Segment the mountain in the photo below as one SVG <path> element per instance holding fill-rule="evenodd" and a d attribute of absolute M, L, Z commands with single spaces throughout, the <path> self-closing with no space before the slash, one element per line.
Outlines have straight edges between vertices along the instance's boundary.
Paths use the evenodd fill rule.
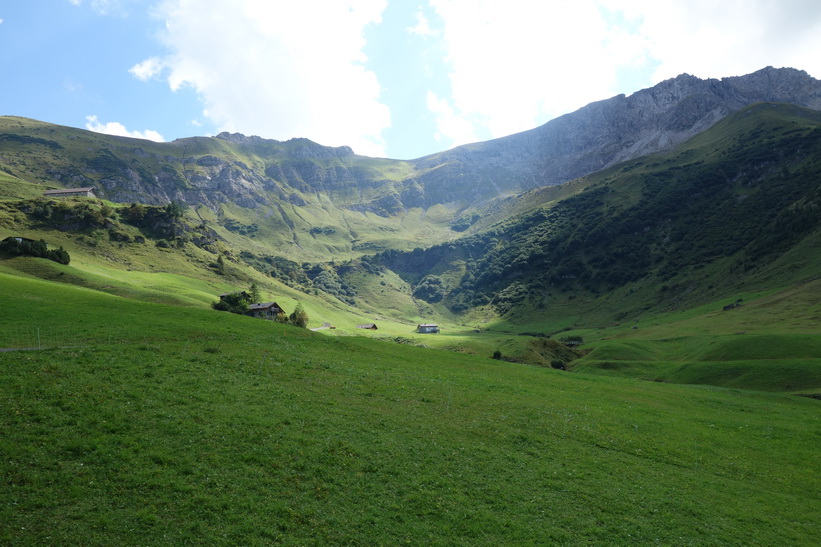
<path fill-rule="evenodd" d="M 817 110 L 821 109 L 821 83 L 803 71 L 787 68 L 777 69 L 769 67 L 745 76 L 704 80 L 684 74 L 628 96 L 622 95 L 590 104 L 574 112 L 555 119 L 538 128 L 495 140 L 464 146 L 417 160 L 414 165 L 422 174 L 419 181 L 428 195 L 442 202 L 455 201 L 469 183 L 471 203 L 504 194 L 512 194 L 543 186 L 559 184 L 623 161 L 666 150 L 705 130 L 730 113 L 757 102 L 781 102 L 794 104 Z"/>
<path fill-rule="evenodd" d="M 385 310 L 410 322 L 429 313 L 450 317 L 483 312 L 515 319 L 567 312 L 558 302 L 573 300 L 573 313 L 595 308 L 610 319 L 724 298 L 781 260 L 779 283 L 799 282 L 809 271 L 796 250 L 817 236 L 821 83 L 799 70 L 767 68 L 746 76 L 705 81 L 684 74 L 650 89 L 592 104 L 528 132 L 409 161 L 362 157 L 347 147 L 328 148 L 303 138 L 282 142 L 230 133 L 161 143 L 111 136 L 14 117 L 0 117 L 0 194 L 14 199 L 0 213 L 0 223 L 15 230 L 47 230 L 81 234 L 73 244 L 78 252 L 101 248 L 101 238 L 117 244 L 106 251 L 116 255 L 131 246 L 198 247 L 194 268 L 211 272 L 216 257 L 278 279 L 301 292 L 325 294 L 339 302 L 375 313 Z M 50 204 L 35 200 L 46 186 L 95 186 L 102 197 L 131 206 Z M 605 311 L 599 298 L 611 299 Z M 179 203 L 190 208 L 181 216 Z"/>
<path fill-rule="evenodd" d="M 326 147 L 303 138 L 284 142 L 223 132 L 213 138 L 196 137 L 161 143 L 105 135 L 12 117 L 0 118 L 0 162 L 6 174 L 31 183 L 71 187 L 95 186 L 102 197 L 119 203 L 165 204 L 175 200 L 216 210 L 228 203 L 248 209 L 264 209 L 282 217 L 281 206 L 328 205 L 354 212 L 373 213 L 385 218 L 416 208 L 445 207 L 452 221 L 469 208 L 524 191 L 565 182 L 622 161 L 673 147 L 747 105 L 763 101 L 788 103 L 821 110 L 821 83 L 801 70 L 769 67 L 745 76 L 703 80 L 685 74 L 628 96 L 621 95 L 589 105 L 532 130 L 491 141 L 458 147 L 452 150 L 409 161 L 372 158 L 355 155 L 349 147 Z"/>
<path fill-rule="evenodd" d="M 577 296 L 586 296 L 591 307 L 603 308 L 599 297 L 629 290 L 630 298 L 623 298 L 609 311 L 610 320 L 690 306 L 718 299 L 757 282 L 785 284 L 807 280 L 819 275 L 818 243 L 821 237 L 821 113 L 793 105 L 761 102 L 738 111 L 692 139 L 666 153 L 644 156 L 601 171 L 577 182 L 577 194 L 533 208 L 541 191 L 528 192 L 513 201 L 531 202 L 531 211 L 504 219 L 488 229 L 460 239 L 411 252 L 387 251 L 378 256 L 382 265 L 411 283 L 414 296 L 457 312 L 491 304 L 497 312 L 521 318 L 548 314 L 547 310 Z M 581 300 L 573 304 L 577 314 Z"/>

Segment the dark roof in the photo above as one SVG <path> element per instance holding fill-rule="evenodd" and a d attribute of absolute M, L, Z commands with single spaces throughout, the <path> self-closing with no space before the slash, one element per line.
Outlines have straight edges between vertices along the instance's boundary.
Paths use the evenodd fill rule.
<path fill-rule="evenodd" d="M 377 329 L 377 328 L 376 324 L 372 323 L 367 323 L 369 324 L 363 324 L 357 325 L 357 328 L 366 329 Z"/>
<path fill-rule="evenodd" d="M 275 307 L 278 309 L 283 309 L 274 302 L 269 302 L 267 303 L 257 303 L 249 305 L 249 310 L 258 310 L 269 309 Z"/>

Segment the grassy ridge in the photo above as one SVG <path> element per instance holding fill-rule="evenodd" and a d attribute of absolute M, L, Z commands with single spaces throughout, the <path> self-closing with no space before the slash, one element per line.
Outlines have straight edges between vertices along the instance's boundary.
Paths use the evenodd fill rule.
<path fill-rule="evenodd" d="M 817 536 L 821 478 L 815 459 L 819 433 L 817 401 L 789 396 L 670 385 L 564 373 L 457 354 L 375 342 L 361 337 L 328 337 L 242 317 L 134 301 L 54 283 L 4 276 L 0 285 L 0 328 L 16 323 L 72 323 L 87 333 L 118 332 L 112 339 L 83 338 L 75 347 L 0 354 L 0 475 L 0 539 L 6 544 L 284 543 L 289 544 L 367 543 L 502 544 L 519 543 L 812 544 Z"/>
<path fill-rule="evenodd" d="M 652 316 L 642 321 L 603 329 L 570 331 L 585 337 L 588 354 L 572 365 L 575 371 L 681 383 L 694 383 L 762 390 L 809 393 L 821 393 L 821 339 L 818 328 L 821 313 L 821 280 L 817 279 L 779 290 L 743 294 L 743 298 L 732 298 L 680 312 Z M 740 307 L 721 312 L 720 305 L 728 301 L 742 300 Z"/>

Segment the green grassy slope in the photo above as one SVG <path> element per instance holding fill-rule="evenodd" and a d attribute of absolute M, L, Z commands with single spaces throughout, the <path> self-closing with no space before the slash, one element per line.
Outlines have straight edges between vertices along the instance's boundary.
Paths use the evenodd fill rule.
<path fill-rule="evenodd" d="M 613 320 L 637 317 L 646 312 L 682 309 L 727 296 L 767 277 L 780 287 L 819 275 L 818 224 L 821 212 L 821 114 L 789 105 L 757 104 L 727 118 L 708 131 L 671 152 L 628 162 L 590 176 L 576 184 L 581 191 L 555 202 L 555 192 L 526 194 L 520 206 L 514 201 L 504 210 L 523 212 L 481 232 L 416 253 L 384 252 L 383 263 L 412 283 L 424 283 L 428 276 L 452 277 L 435 297 L 454 311 L 491 304 L 514 324 L 545 316 L 553 319 L 569 298 L 576 313 Z M 801 257 L 798 247 L 813 253 Z"/>
<path fill-rule="evenodd" d="M 417 172 L 409 162 L 344 154 L 302 138 L 283 142 L 259 139 L 247 145 L 220 138 L 193 137 L 166 143 L 112 136 L 13 116 L 0 116 L 0 199 L 38 197 L 45 189 L 69 186 L 94 186 L 99 195 L 120 203 L 166 204 L 169 200 L 190 201 L 200 219 L 227 241 L 252 251 L 276 250 L 277 254 L 295 260 L 345 259 L 390 248 L 409 249 L 448 239 L 452 234 L 448 226 L 456 211 L 411 199 L 406 206 L 401 200 Z"/>
<path fill-rule="evenodd" d="M 821 281 L 817 279 L 784 289 L 739 295 L 739 307 L 723 312 L 720 302 L 681 312 L 651 316 L 639 322 L 602 329 L 573 331 L 585 337 L 588 353 L 573 365 L 573 370 L 601 374 L 625 376 L 658 381 L 705 384 L 752 389 L 814 394 L 821 392 Z"/>
<path fill-rule="evenodd" d="M 781 395 L 669 385 L 562 372 L 351 337 L 329 337 L 262 321 L 202 310 L 140 302 L 73 286 L 0 274 L 0 334 L 13 328 L 69 329 L 71 336 L 47 350 L 0 353 L 0 539 L 5 544 L 179 544 L 184 543 L 387 544 L 410 543 L 457 544 L 694 544 L 717 543 L 810 545 L 818 537 L 821 477 L 816 461 L 819 426 L 816 400 Z"/>

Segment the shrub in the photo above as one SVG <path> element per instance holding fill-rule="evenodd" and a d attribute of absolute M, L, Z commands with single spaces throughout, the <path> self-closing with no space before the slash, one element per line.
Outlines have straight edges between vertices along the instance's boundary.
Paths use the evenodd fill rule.
<path fill-rule="evenodd" d="M 289 322 L 293 325 L 304 328 L 307 327 L 308 321 L 308 316 L 303 307 L 301 303 L 297 303 L 296 307 L 289 317 Z"/>
<path fill-rule="evenodd" d="M 69 254 L 62 246 L 55 250 L 53 249 L 49 250 L 47 244 L 44 240 L 35 241 L 23 240 L 19 241 L 13 238 L 8 238 L 0 243 L 0 251 L 3 251 L 12 256 L 31 256 L 41 258 L 45 258 L 65 265 L 69 264 L 70 260 Z"/>

